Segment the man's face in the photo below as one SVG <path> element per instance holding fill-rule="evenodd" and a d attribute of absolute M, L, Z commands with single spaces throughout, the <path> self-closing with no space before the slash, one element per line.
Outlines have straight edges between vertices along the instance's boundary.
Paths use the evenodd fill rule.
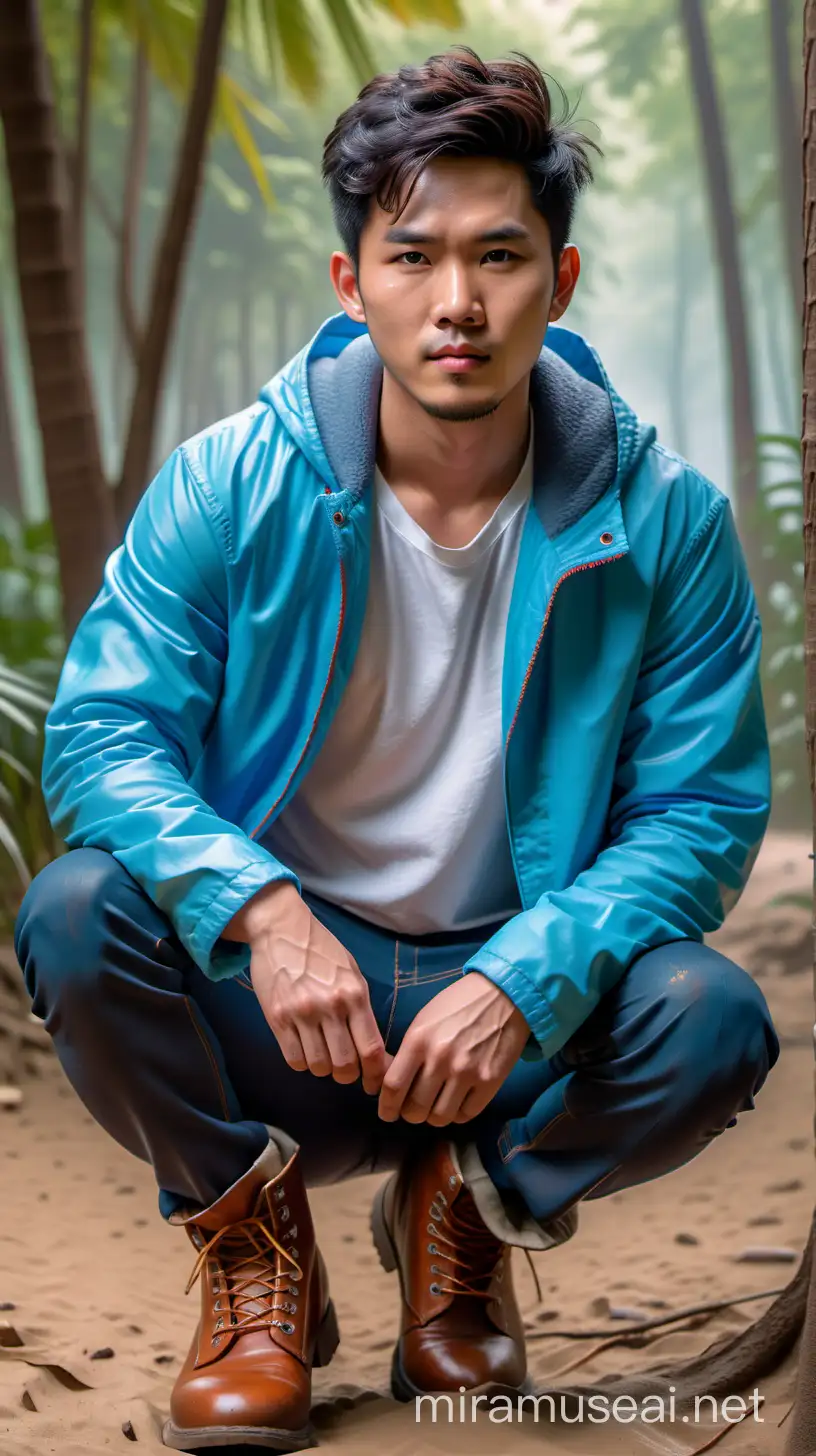
<path fill-rule="evenodd" d="M 347 315 L 365 324 L 385 368 L 428 414 L 447 420 L 474 420 L 491 413 L 535 365 L 549 321 L 564 313 L 581 270 L 577 248 L 564 248 L 557 279 L 553 266 L 549 226 L 534 206 L 525 170 L 514 163 L 482 158 L 438 158 L 422 170 L 409 203 L 397 221 L 373 200 L 361 238 L 358 277 L 346 255 L 334 253 L 329 271 L 339 300 Z M 468 357 L 439 356 L 441 350 L 472 348 Z"/>

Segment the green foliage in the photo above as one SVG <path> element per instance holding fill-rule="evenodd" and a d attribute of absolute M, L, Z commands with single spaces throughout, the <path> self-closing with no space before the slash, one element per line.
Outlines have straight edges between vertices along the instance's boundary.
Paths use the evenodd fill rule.
<path fill-rule="evenodd" d="M 0 863 L 12 866 L 13 874 L 0 872 L 0 931 L 9 931 L 19 899 L 31 876 L 58 853 L 61 845 L 49 824 L 40 788 L 44 718 L 52 701 L 64 649 L 60 620 L 57 561 L 49 522 L 24 525 L 0 511 Z"/>

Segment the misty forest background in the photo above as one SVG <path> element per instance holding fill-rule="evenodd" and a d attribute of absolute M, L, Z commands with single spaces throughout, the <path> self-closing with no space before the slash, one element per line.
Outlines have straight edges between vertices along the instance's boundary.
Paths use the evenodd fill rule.
<path fill-rule="evenodd" d="M 582 253 L 582 279 L 563 322 L 595 345 L 617 390 L 680 452 L 731 496 L 760 602 L 764 628 L 764 686 L 774 754 L 774 827 L 810 831 L 811 811 L 804 722 L 801 437 L 802 395 L 801 9 L 783 0 L 311 0 L 16 0 L 0 17 L 0 927 L 8 929 L 30 876 L 61 849 L 47 823 L 39 787 L 42 727 L 70 632 L 100 584 L 102 567 L 153 472 L 179 441 L 244 405 L 337 307 L 327 276 L 328 255 L 338 245 L 319 171 L 323 137 L 369 76 L 463 42 L 487 58 L 525 50 L 564 88 L 577 126 L 604 148 L 571 237 Z"/>

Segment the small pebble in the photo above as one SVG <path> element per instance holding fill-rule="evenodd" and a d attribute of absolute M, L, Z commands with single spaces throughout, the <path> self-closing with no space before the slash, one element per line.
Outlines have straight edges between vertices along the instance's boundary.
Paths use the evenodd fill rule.
<path fill-rule="evenodd" d="M 108 1359 L 113 1358 L 115 1353 L 113 1349 L 109 1345 L 98 1349 L 92 1352 L 89 1357 L 91 1360 Z"/>
<path fill-rule="evenodd" d="M 801 1137 L 796 1137 L 789 1140 L 787 1145 L 790 1149 L 798 1151 L 808 1148 L 810 1144 L 808 1139 Z"/>
<path fill-rule="evenodd" d="M 799 1256 L 797 1251 L 785 1247 L 760 1245 L 747 1247 L 734 1257 L 734 1262 L 794 1262 Z"/>
<path fill-rule="evenodd" d="M 796 1178 L 766 1186 L 763 1191 L 768 1194 L 779 1194 L 796 1192 L 802 1190 L 804 1186 L 803 1180 Z"/>
<path fill-rule="evenodd" d="M 678 1232 L 675 1236 L 675 1243 L 679 1245 L 691 1246 L 695 1246 L 699 1245 L 699 1239 L 693 1234 L 686 1232 Z"/>
<path fill-rule="evenodd" d="M 137 1438 L 132 1424 L 130 1420 L 126 1420 L 122 1424 L 121 1428 L 124 1435 L 130 1442 L 136 1442 Z"/>
<path fill-rule="evenodd" d="M 6 1301 L 8 1302 L 0 1302 L 0 1311 L 10 1311 L 16 1309 L 16 1305 L 12 1302 Z"/>
<path fill-rule="evenodd" d="M 747 1220 L 747 1225 L 751 1227 L 778 1225 L 782 1222 L 781 1218 L 775 1214 L 768 1213 L 757 1215 Z"/>
<path fill-rule="evenodd" d="M 622 1306 L 610 1306 L 609 1313 L 609 1318 L 615 1320 L 625 1320 L 639 1322 L 643 1321 L 647 1317 L 642 1310 L 637 1308 Z"/>
<path fill-rule="evenodd" d="M 172 1363 L 175 1358 L 173 1354 L 169 1353 L 156 1355 L 154 1358 L 154 1363 L 162 1365 Z"/>
<path fill-rule="evenodd" d="M 135 1187 L 130 1185 L 122 1185 L 116 1188 L 116 1195 L 127 1195 L 134 1194 L 136 1191 Z"/>
<path fill-rule="evenodd" d="M 0 1347 L 5 1348 L 20 1348 L 25 1344 L 14 1327 L 7 1321 L 0 1321 Z"/>
<path fill-rule="evenodd" d="M 355 1237 L 351 1234 L 342 1234 L 341 1237 L 341 1242 L 349 1244 L 355 1242 Z"/>
<path fill-rule="evenodd" d="M 135 1324 L 130 1324 L 128 1327 L 129 1332 L 136 1335 L 141 1335 L 143 1332 L 143 1328 Z"/>

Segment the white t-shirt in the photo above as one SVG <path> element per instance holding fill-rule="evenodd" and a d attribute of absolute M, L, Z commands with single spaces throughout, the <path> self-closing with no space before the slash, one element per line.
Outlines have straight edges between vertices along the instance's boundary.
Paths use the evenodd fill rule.
<path fill-rule="evenodd" d="M 321 750 L 292 800 L 264 834 L 264 844 L 297 874 L 304 888 L 376 924 L 403 935 L 466 929 L 518 912 L 520 906 L 508 840 L 503 793 L 502 672 L 506 624 L 520 540 L 532 485 L 532 419 L 529 450 L 520 474 L 487 523 L 467 545 L 455 549 L 439 545 L 415 522 L 377 469 L 376 474 L 370 584 L 361 638 L 353 669 Z"/>

